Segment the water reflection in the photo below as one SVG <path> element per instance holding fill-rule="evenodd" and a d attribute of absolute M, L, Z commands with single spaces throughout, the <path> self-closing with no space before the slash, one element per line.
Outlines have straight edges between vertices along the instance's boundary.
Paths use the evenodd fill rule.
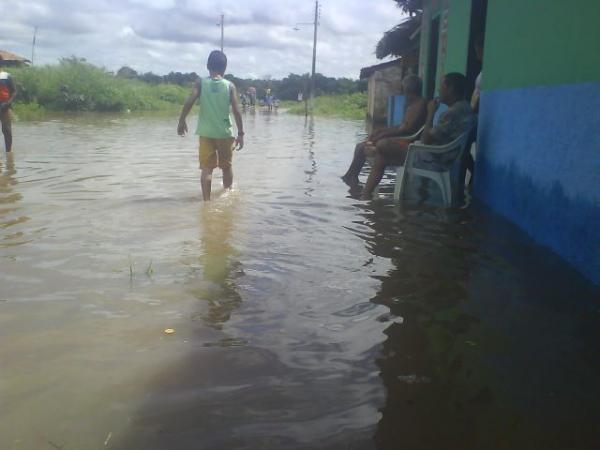
<path fill-rule="evenodd" d="M 311 197 L 315 188 L 312 185 L 313 179 L 317 172 L 317 162 L 315 158 L 315 127 L 314 116 L 310 115 L 305 117 L 304 128 L 305 135 L 303 141 L 308 153 L 308 159 L 310 164 L 310 168 L 303 171 L 307 176 L 305 180 L 306 187 L 304 192 L 306 196 Z"/>
<path fill-rule="evenodd" d="M 23 199 L 21 193 L 15 191 L 18 182 L 15 176 L 17 172 L 15 168 L 14 159 L 14 153 L 10 152 L 5 154 L 5 164 L 3 168 L 2 160 L 0 160 L 0 229 L 6 230 L 3 238 L 0 242 L 0 248 L 23 244 L 24 233 L 18 229 L 18 225 L 31 219 L 26 216 L 17 216 L 19 209 L 18 203 Z"/>
<path fill-rule="evenodd" d="M 243 273 L 240 262 L 236 259 L 236 251 L 231 242 L 232 236 L 235 232 L 236 220 L 236 201 L 231 197 L 235 194 L 230 194 L 229 198 L 204 206 L 200 212 L 200 255 L 199 261 L 203 276 L 200 285 L 191 289 L 193 293 L 199 300 L 208 303 L 208 311 L 201 314 L 202 320 L 208 325 L 217 329 L 222 329 L 223 324 L 228 320 L 233 310 L 239 306 L 241 298 L 236 289 L 235 278 Z M 230 200 L 229 204 L 224 204 L 223 200 Z"/>
<path fill-rule="evenodd" d="M 583 448 L 599 440 L 595 421 L 600 409 L 594 400 L 600 393 L 596 380 L 600 373 L 600 331 L 597 325 L 597 306 L 598 290 L 565 267 L 561 276 L 548 280 L 544 277 L 559 259 L 547 252 L 548 266 L 539 264 L 542 249 L 532 251 L 532 246 L 511 247 L 511 255 L 497 252 L 506 236 L 519 236 L 518 232 L 493 220 L 496 234 L 482 233 L 486 223 L 463 212 L 446 211 L 444 218 L 431 210 L 405 211 L 401 220 L 393 220 L 393 210 L 380 209 L 366 212 L 364 217 L 374 233 L 360 233 L 373 255 L 391 258 L 395 268 L 380 279 L 382 285 L 371 301 L 389 307 L 390 313 L 378 319 L 390 322 L 377 364 L 387 393 L 374 439 L 379 449 L 494 449 L 498 448 L 529 449 L 528 443 L 535 442 L 535 448 Z M 578 292 L 577 304 L 567 304 L 572 290 Z M 515 272 L 498 268 L 516 267 L 522 275 L 515 277 Z M 578 374 L 576 367 L 588 367 Z M 597 358 L 590 366 L 592 354 Z M 576 379 L 576 384 L 564 383 Z"/>

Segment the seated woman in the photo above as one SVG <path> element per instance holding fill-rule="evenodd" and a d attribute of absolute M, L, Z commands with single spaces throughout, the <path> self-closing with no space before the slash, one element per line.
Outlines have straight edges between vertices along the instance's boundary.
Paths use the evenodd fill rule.
<path fill-rule="evenodd" d="M 342 176 L 342 180 L 347 184 L 351 186 L 356 186 L 359 182 L 358 176 L 366 160 L 366 156 L 372 156 L 379 150 L 385 151 L 386 149 L 390 150 L 398 146 L 407 147 L 409 142 L 401 136 L 409 136 L 420 130 L 424 124 L 427 116 L 427 105 L 425 100 L 421 97 L 422 85 L 421 79 L 415 75 L 407 75 L 402 82 L 402 89 L 405 96 L 405 108 L 403 120 L 400 125 L 383 129 L 376 132 L 371 135 L 364 141 L 358 144 L 355 149 L 353 160 L 346 174 Z"/>
<path fill-rule="evenodd" d="M 421 137 L 422 144 L 433 145 L 442 145 L 452 142 L 473 125 L 473 113 L 469 103 L 465 99 L 467 83 L 465 76 L 459 73 L 449 73 L 444 76 L 440 85 L 440 98 L 433 99 L 428 103 L 425 124 Z M 407 153 L 409 142 L 405 141 L 398 141 L 392 145 L 382 147 L 378 144 L 376 148 L 375 159 L 361 196 L 362 199 L 370 199 L 375 188 L 381 180 L 387 165 L 403 165 Z M 434 126 L 433 121 L 440 103 L 446 104 L 449 108 L 441 114 L 438 123 Z"/>

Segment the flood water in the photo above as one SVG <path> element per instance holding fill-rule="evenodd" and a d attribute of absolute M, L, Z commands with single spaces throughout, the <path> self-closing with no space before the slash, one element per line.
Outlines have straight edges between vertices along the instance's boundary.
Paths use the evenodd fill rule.
<path fill-rule="evenodd" d="M 536 246 L 514 227 L 480 209 L 447 210 L 429 207 L 396 207 L 387 199 L 363 203 L 351 197 L 340 180 L 364 125 L 359 122 L 258 112 L 245 114 L 247 147 L 234 155 L 235 190 L 202 205 L 195 136 L 176 137 L 176 117 L 88 116 L 15 124 L 15 153 L 0 162 L 0 450 L 185 449 L 593 449 L 600 443 L 600 292 L 551 252 Z"/>

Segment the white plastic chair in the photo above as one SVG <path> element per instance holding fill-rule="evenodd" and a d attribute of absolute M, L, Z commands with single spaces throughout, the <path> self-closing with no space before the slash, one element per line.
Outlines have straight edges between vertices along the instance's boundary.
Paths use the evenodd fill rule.
<path fill-rule="evenodd" d="M 456 160 L 461 162 L 467 145 L 471 127 L 451 143 L 439 146 L 422 144 L 420 141 L 410 144 L 404 165 L 397 168 L 394 196 L 394 201 L 398 202 L 403 196 L 408 178 L 407 174 L 413 175 L 431 180 L 436 183 L 442 194 L 443 203 L 447 206 L 452 206 L 459 194 L 459 189 L 464 187 L 464 180 L 456 180 L 452 184 L 451 172 Z"/>

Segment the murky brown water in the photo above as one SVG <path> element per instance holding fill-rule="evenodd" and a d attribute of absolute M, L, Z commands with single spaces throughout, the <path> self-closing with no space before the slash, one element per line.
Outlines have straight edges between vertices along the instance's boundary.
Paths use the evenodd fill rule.
<path fill-rule="evenodd" d="M 351 198 L 340 180 L 363 125 L 357 122 L 259 114 L 246 116 L 247 148 L 235 155 L 236 190 L 204 206 L 200 201 L 195 138 L 177 138 L 174 119 L 94 116 L 16 125 L 15 154 L 0 161 L 0 449 L 390 449 L 592 449 L 599 443 L 600 293 L 554 255 L 535 246 L 511 226 L 482 212 L 394 208 L 388 200 L 364 204 Z"/>

